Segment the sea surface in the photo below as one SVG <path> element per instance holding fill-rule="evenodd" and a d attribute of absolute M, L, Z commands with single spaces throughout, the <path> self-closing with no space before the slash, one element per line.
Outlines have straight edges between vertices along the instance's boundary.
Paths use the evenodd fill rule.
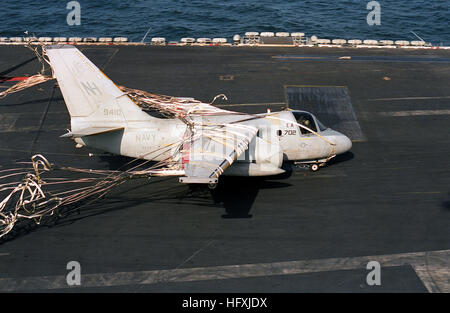
<path fill-rule="evenodd" d="M 234 34 L 242 34 L 247 31 L 271 31 L 304 32 L 308 36 L 316 35 L 321 38 L 413 40 L 418 40 L 413 32 L 428 42 L 438 45 L 450 45 L 450 0 L 381 0 L 381 25 L 368 26 L 366 18 L 369 12 L 366 7 L 369 1 L 361 0 L 347 0 L 343 1 L 319 0 L 302 1 L 298 0 L 271 1 L 263 0 L 188 0 L 167 1 L 161 0 L 138 0 L 130 1 L 106 0 L 94 1 L 80 0 L 81 12 L 81 25 L 69 26 L 66 21 L 69 11 L 66 7 L 69 1 L 54 0 L 40 1 L 21 0 L 23 1 L 4 0 L 0 2 L 0 37 L 24 36 L 24 31 L 40 36 L 77 36 L 82 37 L 125 36 L 134 41 L 141 41 L 149 29 L 145 42 L 152 37 L 164 37 L 168 40 L 178 40 L 183 37 L 226 37 L 230 40 Z"/>

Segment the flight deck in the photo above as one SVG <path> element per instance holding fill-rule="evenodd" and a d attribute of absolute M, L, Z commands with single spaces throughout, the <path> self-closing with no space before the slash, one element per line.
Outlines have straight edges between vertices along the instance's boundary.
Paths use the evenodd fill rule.
<path fill-rule="evenodd" d="M 354 143 L 351 151 L 334 159 L 317 173 L 292 166 L 288 174 L 268 178 L 222 177 L 219 186 L 213 190 L 200 186 L 190 187 L 179 183 L 177 178 L 145 178 L 129 181 L 94 203 L 80 207 L 78 212 L 47 225 L 41 225 L 0 243 L 0 291 L 209 292 L 450 292 L 450 49 L 382 49 L 317 47 L 193 46 L 81 45 L 77 47 L 116 84 L 160 94 L 193 98 L 209 103 L 219 94 L 226 94 L 228 101 L 221 100 L 213 104 L 225 109 L 251 113 L 292 109 L 303 109 L 317 115 L 323 123 L 349 136 Z M 0 169 L 5 169 L 38 153 L 57 164 L 96 169 L 116 169 L 130 160 L 88 148 L 77 149 L 73 140 L 59 137 L 70 129 L 69 115 L 56 82 L 51 81 L 0 99 Z M 0 77 L 29 76 L 38 72 L 42 67 L 33 53 L 20 45 L 0 46 Z M 67 263 L 74 260 L 81 264 L 82 283 L 81 287 L 68 287 L 65 280 Z M 369 286 L 366 282 L 368 261 L 378 261 L 381 265 L 381 286 Z M 0 82 L 0 92 L 14 82 Z"/>

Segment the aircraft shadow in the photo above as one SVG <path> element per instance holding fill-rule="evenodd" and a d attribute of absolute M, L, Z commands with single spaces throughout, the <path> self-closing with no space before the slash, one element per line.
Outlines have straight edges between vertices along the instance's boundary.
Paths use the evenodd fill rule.
<path fill-rule="evenodd" d="M 258 194 L 261 189 L 268 189 L 288 187 L 291 184 L 268 180 L 268 178 L 252 177 L 227 177 L 225 176 L 220 178 L 220 182 L 217 187 L 217 188 L 210 191 L 214 203 L 218 204 L 222 204 L 226 212 L 222 217 L 225 218 L 251 218 L 253 214 L 250 214 L 251 209 Z"/>
<path fill-rule="evenodd" d="M 211 190 L 205 185 L 190 184 L 187 189 L 176 197 L 182 201 L 189 201 L 193 204 L 204 206 L 211 206 L 210 202 L 204 203 L 206 198 L 212 199 L 213 205 L 218 206 L 224 206 L 226 213 L 221 217 L 226 218 L 251 218 L 250 210 L 260 189 L 281 188 L 290 186 L 290 184 L 279 182 L 275 180 L 286 179 L 292 175 L 290 168 L 286 168 L 286 172 L 283 174 L 263 178 L 259 177 L 232 177 L 224 176 L 220 177 L 220 181 L 216 189 Z M 131 158 L 113 155 L 101 155 L 100 160 L 107 163 L 110 170 L 124 170 L 132 166 L 137 165 L 139 161 L 135 162 Z M 197 198 L 200 203 L 195 203 Z"/>

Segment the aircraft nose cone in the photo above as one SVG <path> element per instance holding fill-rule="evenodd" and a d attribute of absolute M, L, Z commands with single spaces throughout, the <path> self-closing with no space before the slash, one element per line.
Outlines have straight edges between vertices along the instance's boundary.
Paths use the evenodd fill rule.
<path fill-rule="evenodd" d="M 337 136 L 336 141 L 335 151 L 336 154 L 340 154 L 344 153 L 348 151 L 352 148 L 352 143 L 350 139 L 346 136 L 342 134 L 339 136 Z"/>

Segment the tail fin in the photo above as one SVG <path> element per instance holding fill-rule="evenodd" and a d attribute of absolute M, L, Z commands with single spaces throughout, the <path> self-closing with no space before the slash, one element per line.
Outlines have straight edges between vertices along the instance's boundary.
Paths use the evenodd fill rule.
<path fill-rule="evenodd" d="M 77 131 L 73 129 L 74 128 L 86 127 L 88 125 L 91 127 L 109 127 L 123 125 L 129 121 L 146 121 L 152 118 L 144 112 L 125 94 L 101 71 L 75 47 L 71 45 L 46 46 L 46 52 L 63 96 L 70 115 L 72 123 L 72 131 Z"/>

